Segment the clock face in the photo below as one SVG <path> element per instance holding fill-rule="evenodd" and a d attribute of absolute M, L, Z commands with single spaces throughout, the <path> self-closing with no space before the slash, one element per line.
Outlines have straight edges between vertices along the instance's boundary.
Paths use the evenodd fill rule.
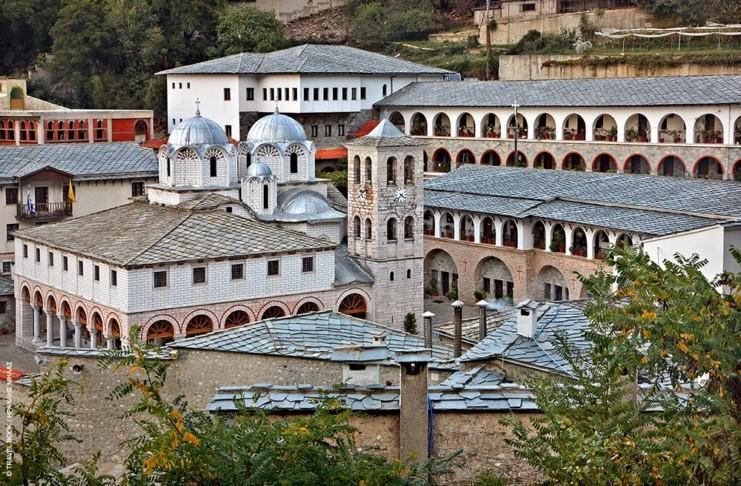
<path fill-rule="evenodd" d="M 407 193 L 405 188 L 403 187 L 398 187 L 395 192 L 394 197 L 394 201 L 398 204 L 403 203 L 406 201 L 407 197 Z"/>
<path fill-rule="evenodd" d="M 361 199 L 366 199 L 367 195 L 367 192 L 365 188 L 363 188 L 358 191 L 358 197 Z"/>

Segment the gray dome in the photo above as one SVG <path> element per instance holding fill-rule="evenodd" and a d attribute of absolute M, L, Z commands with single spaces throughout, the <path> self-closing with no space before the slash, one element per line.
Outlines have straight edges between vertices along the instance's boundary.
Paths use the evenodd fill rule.
<path fill-rule="evenodd" d="M 290 117 L 277 112 L 276 113 L 266 116 L 258 120 L 250 129 L 247 136 L 247 140 L 255 145 L 263 143 L 281 143 L 304 142 L 307 140 L 305 132 L 303 128 L 297 121 Z"/>
<path fill-rule="evenodd" d="M 207 118 L 202 117 L 198 114 L 194 117 L 186 120 L 178 124 L 173 130 L 168 139 L 168 144 L 176 147 L 199 145 L 219 145 L 223 146 L 229 143 L 226 135 L 223 129 L 215 122 Z"/>
<path fill-rule="evenodd" d="M 251 164 L 248 168 L 246 173 L 247 177 L 255 177 L 272 176 L 272 171 L 268 165 L 264 163 L 256 162 Z"/>
<path fill-rule="evenodd" d="M 279 211 L 288 215 L 293 215 L 314 216 L 334 212 L 324 197 L 320 194 L 311 190 L 302 190 L 294 194 L 280 205 Z"/>

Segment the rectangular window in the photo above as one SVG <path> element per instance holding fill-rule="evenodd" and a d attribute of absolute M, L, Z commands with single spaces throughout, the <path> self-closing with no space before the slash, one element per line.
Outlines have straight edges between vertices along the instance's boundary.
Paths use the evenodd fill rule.
<path fill-rule="evenodd" d="M 281 101 L 282 99 L 282 90 L 281 88 L 277 88 L 276 91 L 277 91 L 276 96 L 278 101 Z"/>
<path fill-rule="evenodd" d="M 338 136 L 344 136 L 345 134 L 345 127 L 343 124 L 339 124 L 338 127 Z"/>
<path fill-rule="evenodd" d="M 563 289 L 561 286 L 555 285 L 554 288 L 555 292 L 554 293 L 554 299 L 552 300 L 559 301 L 563 300 Z"/>
<path fill-rule="evenodd" d="M 7 305 L 6 301 L 0 301 L 0 314 L 5 314 L 7 311 Z"/>
<path fill-rule="evenodd" d="M 68 258 L 67 256 L 63 256 L 63 261 L 62 259 L 63 267 L 63 271 L 68 271 Z"/>
<path fill-rule="evenodd" d="M 79 276 L 83 276 L 84 274 L 84 266 L 83 261 L 78 261 L 78 274 Z"/>
<path fill-rule="evenodd" d="M 339 89 L 336 87 L 332 89 L 332 99 L 337 102 L 338 98 Z"/>
<path fill-rule="evenodd" d="M 491 279 L 487 277 L 483 277 L 483 292 L 488 295 L 491 291 Z"/>
<path fill-rule="evenodd" d="M 232 126 L 230 125 L 225 125 L 225 133 L 227 137 L 231 138 L 232 136 Z"/>
<path fill-rule="evenodd" d="M 9 187 L 5 189 L 6 200 L 6 204 L 8 205 L 15 204 L 18 202 L 18 189 L 14 187 Z"/>
<path fill-rule="evenodd" d="M 231 95 L 230 88 L 224 88 L 224 101 L 230 101 L 231 99 Z"/>
<path fill-rule="evenodd" d="M 319 88 L 314 88 L 313 93 L 313 97 L 314 101 L 318 101 L 320 98 L 320 92 Z"/>
<path fill-rule="evenodd" d="M 361 87 L 360 90 L 360 96 L 361 100 L 365 100 L 366 98 L 366 89 L 365 87 Z"/>
<path fill-rule="evenodd" d="M 167 271 L 154 271 L 153 274 L 153 284 L 154 288 L 162 288 L 167 287 Z"/>
<path fill-rule="evenodd" d="M 268 97 L 267 94 L 267 88 L 263 88 L 263 100 L 266 101 L 267 101 Z"/>
<path fill-rule="evenodd" d="M 351 90 L 351 98 L 352 100 L 356 100 L 357 98 L 357 88 L 353 87 Z"/>
<path fill-rule="evenodd" d="M 115 287 L 116 285 L 117 287 L 117 271 L 115 270 L 111 270 L 110 273 L 110 285 Z"/>
<path fill-rule="evenodd" d="M 246 88 L 246 99 L 247 101 L 251 101 L 254 100 L 254 88 Z"/>
<path fill-rule="evenodd" d="M 133 182 L 131 186 L 131 191 L 132 197 L 143 196 L 144 194 L 144 182 Z"/>
<path fill-rule="evenodd" d="M 324 126 L 325 130 L 325 136 L 330 137 L 332 133 L 332 129 L 331 125 L 326 125 Z"/>
<path fill-rule="evenodd" d="M 344 87 L 346 88 L 342 88 L 342 99 L 343 101 L 348 99 L 348 88 Z"/>
<path fill-rule="evenodd" d="M 298 99 L 298 88 L 294 88 L 296 87 L 292 88 L 292 97 L 293 101 L 297 101 Z"/>
<path fill-rule="evenodd" d="M 187 82 L 187 89 L 190 89 L 191 85 L 190 87 L 190 82 Z"/>
<path fill-rule="evenodd" d="M 174 83 L 176 82 L 172 82 L 172 89 L 175 89 L 176 84 Z"/>
<path fill-rule="evenodd" d="M 329 88 L 323 88 L 323 99 L 324 101 L 328 101 L 329 99 Z"/>
<path fill-rule="evenodd" d="M 303 90 L 303 101 L 309 101 L 310 99 L 310 89 L 307 87 L 306 86 Z"/>
<path fill-rule="evenodd" d="M 54 265 L 54 255 L 52 251 L 48 252 L 48 266 L 53 267 Z"/>
<path fill-rule="evenodd" d="M 240 280 L 244 278 L 244 264 L 234 264 L 232 265 L 231 266 L 231 279 L 234 280 Z"/>
<path fill-rule="evenodd" d="M 9 241 L 13 241 L 15 238 L 12 232 L 18 230 L 19 228 L 19 224 L 7 224 L 6 227 L 6 240 Z"/>
<path fill-rule="evenodd" d="M 270 276 L 275 276 L 279 275 L 279 260 L 270 260 L 267 264 L 267 275 Z"/>
<path fill-rule="evenodd" d="M 13 262 L 9 261 L 6 261 L 2 262 L 2 272 L 5 273 L 10 273 L 12 272 Z"/>
<path fill-rule="evenodd" d="M 524 12 L 535 11 L 536 9 L 536 4 L 534 3 L 529 3 L 525 4 L 521 4 L 521 11 Z"/>
<path fill-rule="evenodd" d="M 313 272 L 314 270 L 314 258 L 313 256 L 311 257 L 303 257 L 302 260 L 302 270 L 304 273 Z"/>
<path fill-rule="evenodd" d="M 270 100 L 273 101 L 275 100 L 275 92 L 274 88 L 270 88 Z"/>
<path fill-rule="evenodd" d="M 311 128 L 311 137 L 314 138 L 318 137 L 318 126 L 316 125 L 312 125 Z"/>
<path fill-rule="evenodd" d="M 40 262 L 40 250 L 41 249 L 37 248 L 35 250 L 35 260 L 36 262 Z"/>
<path fill-rule="evenodd" d="M 551 300 L 551 284 L 547 283 L 545 283 L 544 286 L 544 300 L 548 301 Z"/>
<path fill-rule="evenodd" d="M 284 88 L 284 99 L 287 101 L 291 100 L 290 99 L 290 89 L 288 88 Z"/>
<path fill-rule="evenodd" d="M 192 284 L 201 284 L 206 282 L 206 267 L 196 267 L 192 269 Z"/>
<path fill-rule="evenodd" d="M 182 82 L 179 82 L 178 84 L 178 88 L 181 89 L 182 89 Z"/>
<path fill-rule="evenodd" d="M 94 280 L 96 281 L 100 281 L 100 269 L 99 265 L 94 265 Z"/>
<path fill-rule="evenodd" d="M 28 258 L 28 247 L 25 243 L 23 246 L 23 256 L 24 258 Z"/>

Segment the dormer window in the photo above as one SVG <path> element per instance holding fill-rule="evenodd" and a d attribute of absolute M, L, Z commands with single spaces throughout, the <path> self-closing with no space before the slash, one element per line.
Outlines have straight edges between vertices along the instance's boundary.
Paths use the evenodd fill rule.
<path fill-rule="evenodd" d="M 217 160 L 215 156 L 211 156 L 209 160 L 210 164 L 210 177 L 217 177 Z"/>

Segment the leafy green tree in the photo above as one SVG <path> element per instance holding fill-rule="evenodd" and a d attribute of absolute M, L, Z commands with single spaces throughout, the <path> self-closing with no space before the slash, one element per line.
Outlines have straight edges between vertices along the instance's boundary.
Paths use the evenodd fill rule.
<path fill-rule="evenodd" d="M 438 15 L 434 11 L 432 3 L 428 0 L 415 0 L 411 1 L 392 0 L 384 2 L 377 1 L 358 5 L 351 20 L 350 37 L 356 44 L 371 46 L 385 45 L 390 41 L 395 41 L 425 38 L 429 33 L 440 29 L 441 25 Z"/>
<path fill-rule="evenodd" d="M 404 324 L 404 328 L 406 332 L 413 334 L 417 334 L 418 332 L 415 314 L 410 312 L 405 315 Z"/>
<path fill-rule="evenodd" d="M 606 261 L 616 272 L 605 270 L 582 280 L 595 298 L 585 312 L 594 324 L 587 337 L 591 345 L 587 352 L 577 352 L 561 339 L 558 351 L 574 368 L 574 380 L 535 379 L 531 383 L 544 416 L 528 424 L 511 417 L 504 422 L 512 426 L 514 437 L 510 442 L 516 453 L 541 471 L 550 481 L 574 484 L 739 484 L 739 406 L 741 402 L 741 381 L 738 374 L 741 357 L 740 329 L 741 275 L 724 274 L 709 282 L 702 274 L 703 260 L 678 256 L 660 265 L 652 262 L 647 255 L 629 250 L 614 250 Z M 682 384 L 699 379 L 698 385 L 689 394 Z M 741 264 L 741 254 L 734 250 L 734 256 Z"/>
<path fill-rule="evenodd" d="M 217 27 L 217 43 L 210 51 L 210 55 L 215 57 L 245 52 L 267 52 L 279 49 L 287 45 L 282 33 L 282 23 L 276 18 L 274 14 L 245 4 L 238 4 L 229 7 L 220 15 Z"/>
<path fill-rule="evenodd" d="M 39 55 L 48 52 L 52 42 L 49 31 L 56 21 L 62 4 L 62 0 L 3 0 L 0 4 L 0 47 L 0 73 L 9 74 L 17 71 L 21 72 L 34 63 Z"/>

